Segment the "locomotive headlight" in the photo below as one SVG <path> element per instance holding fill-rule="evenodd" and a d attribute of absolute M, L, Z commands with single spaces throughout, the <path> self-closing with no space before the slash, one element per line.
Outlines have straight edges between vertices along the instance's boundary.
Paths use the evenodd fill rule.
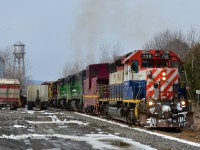
<path fill-rule="evenodd" d="M 149 101 L 149 106 L 152 106 L 153 104 L 153 102 L 151 101 Z"/>
<path fill-rule="evenodd" d="M 155 101 L 152 100 L 148 101 L 148 105 L 149 107 L 153 107 L 154 106 L 154 102 Z"/>
<path fill-rule="evenodd" d="M 162 76 L 166 76 L 166 72 L 162 72 Z"/>
<path fill-rule="evenodd" d="M 182 100 L 180 101 L 181 107 L 185 107 L 186 103 L 186 101 L 184 100 Z"/>
<path fill-rule="evenodd" d="M 166 81 L 166 77 L 162 77 L 162 80 L 165 81 Z"/>

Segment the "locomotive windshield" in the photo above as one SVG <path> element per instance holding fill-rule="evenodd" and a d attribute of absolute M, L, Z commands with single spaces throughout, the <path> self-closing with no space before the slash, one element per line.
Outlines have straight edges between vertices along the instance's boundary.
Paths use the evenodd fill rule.
<path fill-rule="evenodd" d="M 159 60 L 142 60 L 142 68 L 162 68 L 169 67 L 168 62 L 169 61 Z"/>

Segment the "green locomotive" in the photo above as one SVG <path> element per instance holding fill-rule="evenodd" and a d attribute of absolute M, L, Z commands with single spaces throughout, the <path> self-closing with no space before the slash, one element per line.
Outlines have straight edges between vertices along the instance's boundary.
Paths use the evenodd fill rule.
<path fill-rule="evenodd" d="M 85 70 L 82 71 L 69 77 L 69 79 L 67 83 L 69 86 L 69 88 L 68 88 L 66 96 L 67 108 L 70 109 L 78 111 L 81 111 L 83 107 L 83 91 L 82 84 L 83 86 L 83 81 L 85 78 Z"/>

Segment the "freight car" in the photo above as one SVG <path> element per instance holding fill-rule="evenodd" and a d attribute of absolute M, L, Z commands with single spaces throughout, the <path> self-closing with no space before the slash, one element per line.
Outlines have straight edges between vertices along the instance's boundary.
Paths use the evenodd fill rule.
<path fill-rule="evenodd" d="M 52 87 L 54 82 L 52 81 L 47 81 L 45 82 L 44 82 L 40 85 L 47 85 L 48 87 L 48 104 L 51 105 L 52 105 L 52 100 L 51 102 L 53 94 L 52 93 Z"/>
<path fill-rule="evenodd" d="M 16 79 L 2 79 L 4 78 L 0 79 L 0 105 L 1 109 L 3 107 L 10 107 L 10 109 L 18 110 L 17 109 L 19 106 L 20 108 L 20 84 L 18 80 Z"/>
<path fill-rule="evenodd" d="M 104 116 L 108 118 L 113 118 L 125 121 L 131 124 L 139 124 L 144 126 L 157 127 L 179 127 L 190 126 L 193 122 L 193 114 L 191 110 L 191 101 L 188 100 L 186 96 L 186 81 L 184 77 L 181 60 L 172 50 L 137 50 L 135 51 L 119 57 L 111 62 L 100 64 L 91 64 L 86 67 L 86 77 L 82 74 L 78 74 L 80 80 L 75 79 L 76 75 L 72 75 L 67 77 L 66 83 L 69 87 L 66 93 L 66 108 L 71 109 L 72 105 L 77 108 L 77 102 L 83 107 L 83 111 L 91 114 Z M 57 88 L 53 89 L 55 97 L 58 97 L 55 91 L 62 87 L 60 86 L 57 81 L 52 84 Z M 78 89 L 72 87 L 79 87 Z"/>
<path fill-rule="evenodd" d="M 28 85 L 27 90 L 27 102 L 28 110 L 32 110 L 34 106 L 35 107 L 38 108 L 42 110 L 46 110 L 48 106 L 48 85 Z"/>

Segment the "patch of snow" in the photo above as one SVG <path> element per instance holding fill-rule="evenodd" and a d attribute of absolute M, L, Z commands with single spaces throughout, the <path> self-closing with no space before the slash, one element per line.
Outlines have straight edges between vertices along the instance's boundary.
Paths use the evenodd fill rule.
<path fill-rule="evenodd" d="M 24 143 L 27 145 L 31 145 L 30 142 L 30 140 L 26 139 L 24 139 Z"/>
<path fill-rule="evenodd" d="M 70 124 L 71 123 L 81 125 L 87 125 L 90 123 L 85 123 L 81 121 L 76 120 L 72 120 L 66 121 L 68 120 L 63 120 L 63 121 L 56 117 L 58 116 L 54 115 L 52 116 L 48 116 L 52 118 L 52 121 L 26 121 L 29 123 L 34 124 L 38 124 L 51 123 L 64 124 L 62 125 L 66 124 Z"/>
<path fill-rule="evenodd" d="M 27 110 L 26 113 L 33 114 L 36 112 L 33 110 Z"/>
<path fill-rule="evenodd" d="M 61 115 L 66 115 L 64 113 L 60 112 L 56 112 L 56 114 Z"/>
<path fill-rule="evenodd" d="M 58 128 L 67 128 L 69 126 L 64 125 L 66 126 L 58 126 Z"/>
<path fill-rule="evenodd" d="M 65 122 L 70 123 L 72 123 L 80 125 L 88 125 L 90 123 L 85 123 L 81 121 L 75 120 L 70 120 Z"/>
<path fill-rule="evenodd" d="M 74 119 L 74 117 L 72 116 L 65 115 L 66 118 L 69 118 Z"/>
<path fill-rule="evenodd" d="M 27 128 L 25 126 L 19 125 L 15 125 L 12 127 L 19 128 Z"/>
<path fill-rule="evenodd" d="M 105 132 L 98 132 L 98 134 L 105 134 Z"/>
<path fill-rule="evenodd" d="M 50 138 L 55 137 L 59 138 L 68 139 L 76 141 L 84 141 L 91 145 L 94 149 L 102 149 L 100 150 L 109 149 L 119 149 L 123 150 L 134 149 L 151 150 L 155 150 L 155 149 L 149 146 L 141 144 L 132 140 L 132 139 L 121 137 L 115 135 L 109 134 L 87 134 L 83 136 L 74 136 L 58 134 L 28 134 L 26 135 L 15 135 L 17 136 L 11 135 L 10 136 L 4 135 L 0 136 L 0 138 L 11 139 L 17 140 L 36 139 L 40 139 L 47 140 Z M 116 142 L 119 141 L 127 144 L 127 146 L 125 147 L 121 147 L 117 145 L 113 145 L 112 143 L 106 142 L 108 141 L 112 141 Z M 28 141 L 27 142 L 28 144 Z"/>
<path fill-rule="evenodd" d="M 27 131 L 34 133 L 34 130 L 32 129 L 27 129 Z"/>
<path fill-rule="evenodd" d="M 97 131 L 101 131 L 101 129 L 96 129 Z"/>
<path fill-rule="evenodd" d="M 52 122 L 56 122 L 56 121 L 60 122 L 62 120 L 58 120 L 60 119 L 55 115 L 51 115 L 53 116 L 49 116 L 52 120 Z"/>
<path fill-rule="evenodd" d="M 55 113 L 45 112 L 41 114 L 50 115 L 55 115 Z"/>

